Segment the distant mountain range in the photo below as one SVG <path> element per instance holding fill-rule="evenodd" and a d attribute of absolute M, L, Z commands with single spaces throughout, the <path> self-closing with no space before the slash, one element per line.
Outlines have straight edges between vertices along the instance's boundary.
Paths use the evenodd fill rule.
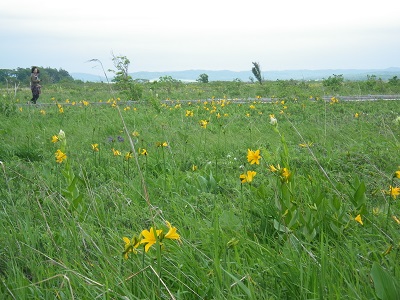
<path fill-rule="evenodd" d="M 310 70 L 295 70 L 273 71 L 266 71 L 262 72 L 262 75 L 265 80 L 313 80 L 322 80 L 330 76 L 337 75 L 343 75 L 345 80 L 366 80 L 368 75 L 373 75 L 383 80 L 387 80 L 396 76 L 400 77 L 400 67 L 392 67 L 385 69 L 332 69 Z M 242 81 L 250 81 L 250 77 L 255 78 L 251 71 L 207 70 L 187 70 L 185 71 L 146 72 L 145 71 L 129 73 L 134 79 L 153 80 L 157 80 L 161 77 L 170 76 L 175 79 L 187 82 L 193 82 L 197 80 L 201 74 L 207 74 L 209 81 L 232 81 L 238 79 Z M 84 73 L 69 73 L 74 79 L 79 80 L 93 82 L 106 82 L 106 78 L 102 76 Z"/>

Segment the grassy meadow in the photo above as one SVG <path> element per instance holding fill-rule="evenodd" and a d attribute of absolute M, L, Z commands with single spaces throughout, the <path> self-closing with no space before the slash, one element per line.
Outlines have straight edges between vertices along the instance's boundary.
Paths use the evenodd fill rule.
<path fill-rule="evenodd" d="M 385 101 L 345 102 L 337 95 L 329 101 L 320 100 L 328 92 L 318 85 L 314 90 L 287 82 L 279 82 L 268 87 L 254 84 L 247 88 L 236 82 L 223 84 L 173 86 L 152 86 L 143 93 L 149 101 L 123 101 L 104 84 L 60 85 L 45 87 L 37 105 L 28 105 L 30 90 L 20 90 L 13 96 L 2 95 L 0 134 L 0 299 L 400 299 L 400 113 L 398 100 Z M 359 84 L 342 91 L 343 95 L 369 94 Z M 259 100 L 267 95 L 274 95 L 270 103 Z M 252 100 L 239 101 L 236 97 Z"/>

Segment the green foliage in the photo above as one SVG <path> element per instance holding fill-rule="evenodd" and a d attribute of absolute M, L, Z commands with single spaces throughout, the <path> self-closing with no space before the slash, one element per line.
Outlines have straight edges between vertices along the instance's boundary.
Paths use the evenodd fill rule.
<path fill-rule="evenodd" d="M 2 207 L 0 214 L 0 298 L 9 299 L 97 298 L 134 299 L 331 299 L 366 299 L 398 297 L 399 268 L 398 259 L 400 236 L 396 219 L 400 216 L 398 201 L 387 193 L 389 186 L 400 186 L 400 180 L 393 176 L 399 165 L 398 126 L 394 121 L 398 116 L 398 101 L 347 102 L 343 101 L 328 103 L 318 97 L 324 94 L 322 84 L 293 81 L 254 84 L 238 81 L 185 84 L 168 77 L 155 82 L 140 83 L 145 101 L 116 101 L 105 84 L 76 82 L 46 86 L 39 106 L 29 106 L 19 99 L 29 96 L 30 91 L 20 90 L 8 100 L 16 107 L 13 113 L 1 119 L 0 141 L 0 196 Z M 124 260 L 124 237 L 138 237 L 143 230 L 154 226 L 165 229 L 166 219 L 176 227 L 183 243 L 163 240 L 165 233 L 146 254 L 142 244 Z M 62 128 L 67 134 L 68 148 L 62 149 L 60 142 L 52 143 L 50 138 Z M 260 164 L 250 164 L 246 156 L 248 149 L 260 150 Z M 54 155 L 56 148 L 67 152 L 67 160 L 57 164 Z M 241 183 L 239 176 L 248 171 L 257 172 L 251 182 Z M 344 82 L 340 89 L 359 92 L 359 83 Z M 270 102 L 258 100 L 257 95 L 265 97 L 275 95 Z M 207 120 L 207 127 L 200 126 L 200 120 Z M 270 123 L 272 114 L 278 123 Z M 271 171 L 271 164 L 280 171 Z"/>
<path fill-rule="evenodd" d="M 374 262 L 371 269 L 371 276 L 374 282 L 375 290 L 377 295 L 379 299 L 391 300 L 395 300 L 400 298 L 400 282 L 395 278 L 391 274 L 385 270 L 376 262 Z"/>
<path fill-rule="evenodd" d="M 397 76 L 393 76 L 392 78 L 388 80 L 388 83 L 391 85 L 396 86 L 400 85 L 400 80 Z"/>
<path fill-rule="evenodd" d="M 260 63 L 254 62 L 252 62 L 253 66 L 252 68 L 252 72 L 255 77 L 259 83 L 260 84 L 262 84 L 262 77 L 261 68 L 259 64 Z"/>
<path fill-rule="evenodd" d="M 196 81 L 200 83 L 207 83 L 209 82 L 208 75 L 204 73 L 202 75 L 201 73 Z"/>
<path fill-rule="evenodd" d="M 6 84 L 4 83 L 11 84 L 18 83 L 24 85 L 24 86 L 29 85 L 30 82 L 31 68 L 19 68 L 15 69 L 0 69 L 0 84 Z M 48 84 L 57 83 L 61 81 L 74 81 L 72 77 L 66 70 L 46 67 L 47 68 L 39 67 L 40 71 L 40 77 L 42 84 Z"/>
<path fill-rule="evenodd" d="M 128 72 L 129 70 L 130 60 L 125 56 L 113 56 L 113 63 L 116 70 L 108 70 L 115 73 L 115 75 L 112 81 L 114 82 L 117 89 L 122 92 L 123 95 L 129 100 L 139 100 L 142 96 L 143 89 L 141 85 L 135 82 Z"/>
<path fill-rule="evenodd" d="M 11 96 L 9 92 L 6 94 L 4 94 L 0 96 L 0 113 L 4 115 L 5 116 L 9 116 L 17 112 L 17 106 L 14 100 L 14 97 Z"/>
<path fill-rule="evenodd" d="M 342 74 L 339 75 L 333 74 L 333 76 L 329 76 L 328 78 L 323 80 L 323 86 L 329 89 L 330 92 L 336 93 L 339 91 L 343 84 L 344 80 L 344 78 Z"/>

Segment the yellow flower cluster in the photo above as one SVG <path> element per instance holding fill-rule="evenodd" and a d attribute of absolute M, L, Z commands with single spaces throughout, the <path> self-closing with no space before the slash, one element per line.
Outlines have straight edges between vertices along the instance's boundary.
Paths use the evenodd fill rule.
<path fill-rule="evenodd" d="M 241 181 L 241 183 L 245 183 L 248 182 L 248 183 L 252 182 L 253 179 L 257 173 L 254 171 L 248 171 L 245 173 L 240 175 L 240 177 L 239 177 Z"/>
<path fill-rule="evenodd" d="M 259 165 L 260 163 L 260 159 L 262 158 L 260 154 L 260 150 L 259 149 L 254 151 L 250 149 L 248 149 L 247 154 L 247 160 L 251 165 L 255 164 Z M 257 172 L 250 170 L 247 171 L 239 176 L 241 183 L 251 183 Z"/>
<path fill-rule="evenodd" d="M 61 142 L 60 148 L 55 152 L 55 158 L 57 163 L 61 163 L 65 160 L 67 159 L 66 150 L 66 139 L 65 134 L 63 130 L 60 130 L 58 135 L 53 135 L 50 142 L 55 143 Z"/>
<path fill-rule="evenodd" d="M 56 162 L 58 163 L 62 163 L 67 157 L 68 156 L 59 149 L 55 152 L 55 154 Z"/>
<path fill-rule="evenodd" d="M 124 237 L 123 238 L 125 245 L 123 253 L 123 258 L 128 259 L 129 257 L 129 253 L 137 253 L 137 248 L 143 244 L 145 252 L 148 252 L 151 246 L 159 242 L 160 246 L 163 246 L 163 239 L 170 239 L 180 241 L 180 236 L 177 232 L 177 228 L 172 226 L 167 220 L 166 223 L 168 230 L 165 235 L 163 229 L 156 229 L 153 227 L 151 227 L 150 230 L 144 229 L 141 233 L 138 239 L 136 236 L 131 239 Z"/>
<path fill-rule="evenodd" d="M 156 147 L 168 147 L 168 143 L 166 142 L 157 142 L 156 145 Z"/>
<path fill-rule="evenodd" d="M 339 102 L 339 99 L 335 97 L 331 97 L 330 102 L 331 105 Z"/>
<path fill-rule="evenodd" d="M 275 167 L 274 165 L 270 165 L 269 168 L 271 172 L 279 174 L 280 177 L 282 182 L 286 182 L 286 184 L 289 180 L 291 175 L 291 173 L 288 168 L 284 167 L 285 168 L 281 168 L 279 164 Z"/>
<path fill-rule="evenodd" d="M 205 129 L 206 129 L 209 122 L 208 120 L 200 120 L 200 122 L 199 122 L 201 127 Z"/>

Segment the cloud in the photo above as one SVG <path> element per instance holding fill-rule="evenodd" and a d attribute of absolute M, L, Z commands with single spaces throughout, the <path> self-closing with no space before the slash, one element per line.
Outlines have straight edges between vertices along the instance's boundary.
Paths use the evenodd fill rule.
<path fill-rule="evenodd" d="M 92 58 L 100 58 L 108 68 L 112 68 L 111 53 L 127 56 L 132 62 L 132 69 L 154 71 L 193 69 L 228 69 L 236 71 L 247 69 L 253 60 L 258 61 L 268 69 L 317 68 L 338 67 L 359 68 L 399 66 L 400 62 L 396 51 L 400 51 L 398 35 L 400 31 L 400 20 L 397 15 L 400 5 L 388 0 L 380 0 L 379 5 L 375 3 L 339 0 L 329 3 L 314 0 L 294 1 L 275 1 L 271 3 L 259 0 L 241 2 L 205 0 L 189 4 L 182 0 L 133 2 L 125 0 L 110 2 L 95 2 L 71 0 L 61 4 L 56 1 L 41 0 L 40 5 L 32 5 L 32 1 L 20 0 L 17 6 L 9 0 L 0 4 L 0 52 L 7 58 L 2 67 L 19 66 L 34 64 L 64 68 L 70 71 L 93 71 L 84 62 Z"/>

